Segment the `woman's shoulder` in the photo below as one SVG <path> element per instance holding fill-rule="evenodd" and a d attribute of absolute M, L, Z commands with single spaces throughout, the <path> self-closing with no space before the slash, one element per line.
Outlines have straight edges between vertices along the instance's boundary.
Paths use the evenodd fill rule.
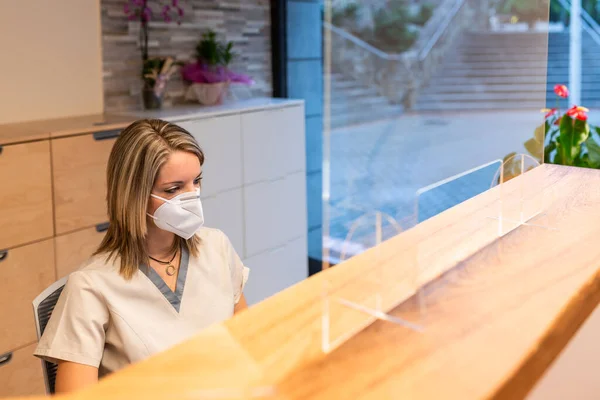
<path fill-rule="evenodd" d="M 207 227 L 201 227 L 195 234 L 204 242 L 215 243 L 222 244 L 225 239 L 227 239 L 226 235 L 219 229 L 215 228 Z"/>
<path fill-rule="evenodd" d="M 79 266 L 79 268 L 70 274 L 70 277 L 74 275 L 83 276 L 91 276 L 99 274 L 111 274 L 118 271 L 118 267 L 115 261 L 114 257 L 109 257 L 108 254 L 98 254 L 92 256 Z"/>

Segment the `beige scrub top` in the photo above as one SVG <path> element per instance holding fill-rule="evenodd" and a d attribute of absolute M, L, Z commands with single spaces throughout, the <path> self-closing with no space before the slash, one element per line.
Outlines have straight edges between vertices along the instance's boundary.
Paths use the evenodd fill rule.
<path fill-rule="evenodd" d="M 54 363 L 63 360 L 98 367 L 100 377 L 166 349 L 192 336 L 211 324 L 227 319 L 233 315 L 234 306 L 240 299 L 249 271 L 242 263 L 227 237 L 217 229 L 201 228 L 197 234 L 201 239 L 198 257 L 191 257 L 185 248 L 182 253 L 176 289 L 173 293 L 152 268 L 141 267 L 128 282 L 118 273 L 118 262 L 107 262 L 106 256 L 93 257 L 77 271 L 71 274 L 34 354 L 41 358 Z"/>

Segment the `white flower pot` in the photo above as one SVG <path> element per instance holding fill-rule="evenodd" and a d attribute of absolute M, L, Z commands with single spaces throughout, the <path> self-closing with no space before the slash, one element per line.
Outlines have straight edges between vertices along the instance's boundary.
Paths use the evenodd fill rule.
<path fill-rule="evenodd" d="M 186 98 L 190 100 L 194 100 L 204 105 L 215 105 L 221 103 L 224 98 L 230 82 L 220 82 L 211 84 L 195 83 L 190 86 L 187 93 Z"/>

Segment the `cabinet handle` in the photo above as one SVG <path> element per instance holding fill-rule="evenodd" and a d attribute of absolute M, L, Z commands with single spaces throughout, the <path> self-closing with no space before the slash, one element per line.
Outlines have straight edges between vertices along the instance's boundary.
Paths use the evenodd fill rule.
<path fill-rule="evenodd" d="M 5 260 L 7 258 L 8 254 L 8 250 L 0 250 L 0 262 Z"/>
<path fill-rule="evenodd" d="M 119 128 L 114 130 L 111 130 L 94 132 L 93 134 L 94 140 L 98 140 L 97 141 L 115 138 L 119 136 L 120 132 Z"/>
<path fill-rule="evenodd" d="M 13 354 L 11 353 L 5 353 L 7 354 L 0 355 L 0 367 L 7 364 L 11 361 Z"/>
<path fill-rule="evenodd" d="M 109 226 L 109 222 L 103 222 L 105 223 L 100 223 L 95 226 L 96 231 L 99 233 L 103 232 L 108 230 Z"/>

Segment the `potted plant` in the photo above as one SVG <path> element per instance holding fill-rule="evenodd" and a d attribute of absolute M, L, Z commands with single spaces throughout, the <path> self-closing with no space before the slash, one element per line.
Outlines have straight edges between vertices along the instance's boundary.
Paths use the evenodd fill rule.
<path fill-rule="evenodd" d="M 143 94 L 143 101 L 145 109 L 160 109 L 162 106 L 162 101 L 167 82 L 181 63 L 177 62 L 171 57 L 167 57 L 165 58 L 150 58 L 145 61 L 143 65 L 143 71 L 142 75 L 144 83 Z"/>
<path fill-rule="evenodd" d="M 516 19 L 527 23 L 530 29 L 533 28 L 536 22 L 546 20 L 548 16 L 549 0 L 504 0 L 499 4 L 498 11 L 502 14 L 507 14 L 516 17 Z"/>
<path fill-rule="evenodd" d="M 202 37 L 196 47 L 196 61 L 185 65 L 181 71 L 183 79 L 190 84 L 186 98 L 197 101 L 205 105 L 212 105 L 221 103 L 228 88 L 230 83 L 234 82 L 246 84 L 253 84 L 252 79 L 245 75 L 232 72 L 228 67 L 236 55 L 233 51 L 233 42 L 222 42 L 218 41 L 215 31 L 208 31 L 202 35 Z"/>
<path fill-rule="evenodd" d="M 529 139 L 524 145 L 529 154 L 541 163 L 546 163 L 600 169 L 600 127 L 592 126 L 588 123 L 588 109 L 581 106 L 574 105 L 562 113 L 558 107 L 541 110 L 545 113 L 544 122 L 535 129 L 533 138 Z M 569 94 L 568 88 L 564 85 L 556 85 L 553 90 L 557 96 L 557 104 L 559 98 L 568 98 Z M 506 163 L 505 168 L 511 169 L 510 163 Z"/>
<path fill-rule="evenodd" d="M 149 28 L 149 23 L 154 17 L 155 13 L 148 4 L 149 0 L 128 0 L 124 6 L 124 11 L 130 21 L 139 21 L 140 25 L 140 46 L 142 62 L 142 66 L 141 77 L 143 81 L 142 95 L 145 109 L 156 109 L 162 107 L 162 101 L 167 82 L 180 64 L 170 57 L 149 57 L 148 50 Z M 179 0 L 171 0 L 167 2 L 159 2 L 160 8 L 160 14 L 164 22 L 170 22 L 176 19 L 179 25 L 184 15 L 184 11 L 180 4 Z"/>

